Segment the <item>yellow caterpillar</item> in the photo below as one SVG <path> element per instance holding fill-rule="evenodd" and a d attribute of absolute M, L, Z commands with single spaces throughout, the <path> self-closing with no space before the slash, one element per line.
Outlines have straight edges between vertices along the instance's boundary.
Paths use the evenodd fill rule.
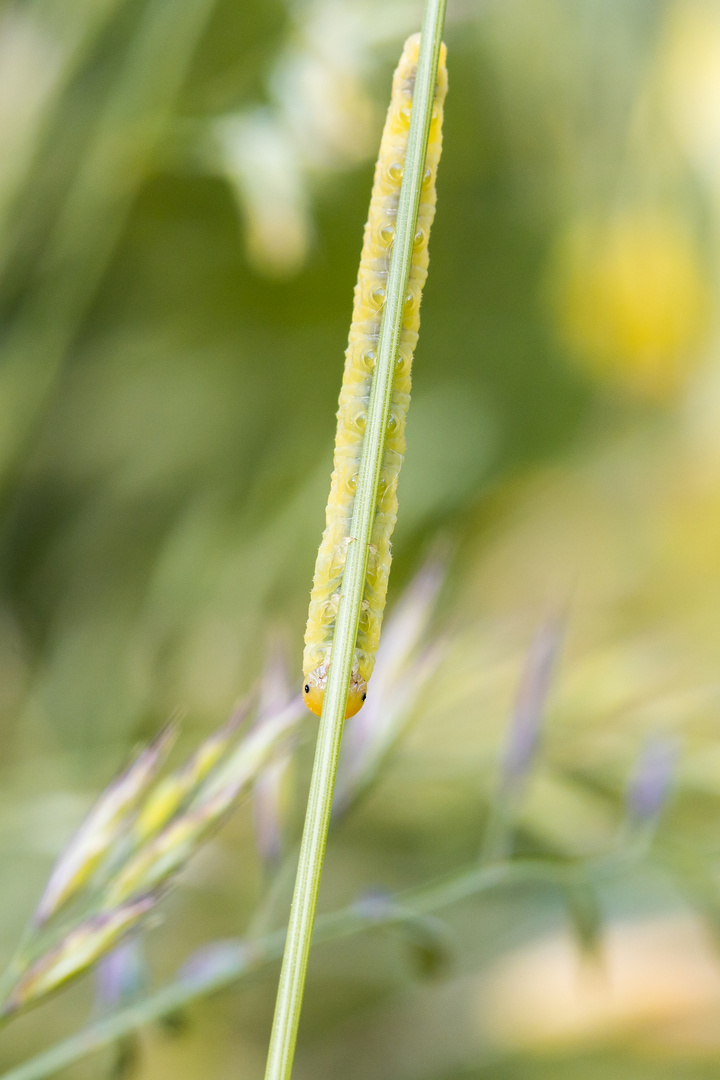
<path fill-rule="evenodd" d="M 351 539 L 351 522 L 368 404 L 385 299 L 385 290 L 392 250 L 421 36 L 417 33 L 408 39 L 393 78 L 392 94 L 381 143 L 365 231 L 339 405 L 331 488 L 326 511 L 326 525 L 317 557 L 305 637 L 303 664 L 303 698 L 315 714 L 321 714 L 348 543 Z M 446 50 L 442 44 L 422 188 L 380 480 L 377 509 L 372 532 L 346 715 L 351 717 L 362 707 L 377 652 L 391 560 L 391 536 L 397 517 L 397 481 L 405 449 L 405 421 L 410 398 L 412 356 L 418 337 L 420 300 L 428 269 L 428 240 L 436 203 L 435 177 L 441 151 L 443 104 L 447 89 Z"/>

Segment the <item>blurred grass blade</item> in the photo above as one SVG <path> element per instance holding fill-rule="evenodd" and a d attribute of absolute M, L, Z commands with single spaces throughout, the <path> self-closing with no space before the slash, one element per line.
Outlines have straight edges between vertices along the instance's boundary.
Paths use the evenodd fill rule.
<path fill-rule="evenodd" d="M 629 821 L 634 826 L 655 826 L 669 795 L 677 764 L 679 749 L 676 740 L 657 735 L 647 740 L 638 757 L 628 789 L 626 800 Z"/>
<path fill-rule="evenodd" d="M 149 981 L 149 969 L 144 955 L 142 934 L 137 932 L 130 935 L 100 959 L 96 967 L 95 990 L 95 1002 L 101 1014 L 107 1014 L 138 998 L 141 992 L 147 989 Z"/>
<path fill-rule="evenodd" d="M 291 770 L 293 741 L 288 740 L 285 747 L 260 771 L 253 788 L 253 818 L 256 846 L 267 872 L 271 874 L 278 870 L 283 852 L 283 833 L 290 806 Z M 259 685 L 258 718 L 258 728 L 275 714 L 282 711 L 295 701 L 299 710 L 304 709 L 290 680 L 284 636 L 276 635 L 273 639 Z"/>
<path fill-rule="evenodd" d="M 408 913 L 406 917 L 394 924 L 400 932 L 405 943 L 409 960 L 414 970 L 421 979 L 433 979 L 447 973 L 452 963 L 453 951 L 451 938 L 448 925 L 438 918 L 425 915 L 416 915 Z"/>
<path fill-rule="evenodd" d="M 481 862 L 485 863 L 508 856 L 515 814 L 539 745 L 544 711 L 558 654 L 562 644 L 564 621 L 556 613 L 540 625 L 530 646 L 521 678 L 502 756 L 497 789 L 491 805 L 480 856 Z"/>
<path fill-rule="evenodd" d="M 37 272 L 37 283 L 2 344 L 0 355 L 0 495 L 27 445 L 112 254 L 187 73 L 188 67 L 216 0 L 147 0 L 126 58 L 54 226 Z"/>
<path fill-rule="evenodd" d="M 279 746 L 295 729 L 299 720 L 307 712 L 298 694 L 275 717 L 268 717 L 254 727 L 211 773 L 198 790 L 190 805 L 190 809 L 200 807 L 217 794 L 236 784 L 240 787 L 253 781 L 277 750 Z"/>
<path fill-rule="evenodd" d="M 601 907 L 597 893 L 589 882 L 577 880 L 571 880 L 561 884 L 561 890 L 569 922 L 581 951 L 588 957 L 598 957 L 601 951 L 603 922 Z"/>
<path fill-rule="evenodd" d="M 248 941 L 234 940 L 214 943 L 193 954 L 179 974 L 179 978 L 132 1005 L 96 1021 L 0 1076 L 0 1080 L 41 1080 L 109 1045 L 138 1028 L 173 1012 L 194 1001 L 232 984 L 281 956 L 286 934 L 282 929 Z M 379 891 L 366 894 L 347 907 L 318 917 L 315 929 L 315 940 L 337 940 L 382 925 L 392 926 L 412 914 L 415 919 L 500 888 L 541 883 L 561 888 L 567 882 L 568 874 L 553 861 L 517 861 L 485 867 L 476 866 L 452 876 L 394 895 Z M 625 872 L 627 863 L 602 856 L 577 865 L 571 873 L 579 880 L 603 882 Z"/>
<path fill-rule="evenodd" d="M 13 94 L 24 98 L 14 103 L 14 122 L 10 129 L 0 121 L 3 137 L 3 159 L 0 168 L 0 275 L 6 272 L 10 250 L 23 230 L 18 224 L 23 212 L 23 192 L 37 166 L 42 144 L 72 81 L 124 0 L 91 0 L 74 11 L 66 21 L 54 25 L 54 34 L 46 38 L 43 23 L 33 5 L 3 5 L 0 13 L 0 117 L 3 111 L 3 88 L 7 92 L 7 64 L 16 64 L 23 70 L 23 95 L 15 85 Z M 39 56 L 31 47 L 39 43 L 41 47 Z"/>
<path fill-rule="evenodd" d="M 522 786 L 535 755 L 541 732 L 542 715 L 549 691 L 556 661 L 562 643 L 563 621 L 554 615 L 542 624 L 535 635 L 529 651 L 519 688 L 511 721 L 502 762 L 500 784 L 504 791 L 514 791 Z"/>
<path fill-rule="evenodd" d="M 418 646 L 428 626 L 445 574 L 445 561 L 440 555 L 434 553 L 407 587 L 386 620 L 373 674 L 373 693 L 362 709 L 346 721 L 336 781 L 332 815 L 336 819 L 344 813 L 372 781 L 391 748 L 400 736 L 410 715 L 424 688 L 435 673 L 445 651 L 445 642 L 435 640 L 418 653 Z"/>
<path fill-rule="evenodd" d="M 415 911 L 411 907 L 401 904 L 389 893 L 380 889 L 372 889 L 360 896 L 354 904 L 355 912 L 370 923 L 391 928 L 399 933 L 407 950 L 411 964 L 420 977 L 432 978 L 447 970 L 450 964 L 452 954 L 450 929 L 447 923 L 435 916 Z"/>
<path fill-rule="evenodd" d="M 290 803 L 289 794 L 292 756 L 289 750 L 275 758 L 263 769 L 255 783 L 253 791 L 253 820 L 257 850 L 267 871 L 272 872 L 279 868 L 283 852 L 283 834 Z"/>

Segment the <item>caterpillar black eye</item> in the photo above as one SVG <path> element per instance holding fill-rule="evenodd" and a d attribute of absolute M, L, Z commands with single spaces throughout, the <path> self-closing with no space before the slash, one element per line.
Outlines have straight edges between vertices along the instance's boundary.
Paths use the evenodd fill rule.
<path fill-rule="evenodd" d="M 306 683 L 304 687 L 305 694 L 310 692 L 310 688 L 309 684 Z"/>
<path fill-rule="evenodd" d="M 367 694 L 365 693 L 363 693 L 362 698 L 363 703 L 366 700 Z"/>

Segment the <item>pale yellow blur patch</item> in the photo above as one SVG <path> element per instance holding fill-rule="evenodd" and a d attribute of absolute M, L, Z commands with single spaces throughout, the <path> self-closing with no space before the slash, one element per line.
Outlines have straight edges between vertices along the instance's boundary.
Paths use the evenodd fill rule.
<path fill-rule="evenodd" d="M 476 1022 L 495 1044 L 513 1048 L 562 1045 L 630 1035 L 677 1047 L 712 1040 L 716 1046 L 720 1040 L 720 966 L 713 945 L 699 920 L 688 915 L 612 925 L 604 934 L 601 955 L 593 962 L 582 959 L 569 933 L 558 933 L 517 951 L 499 962 L 478 987 L 475 1000 Z"/>
<path fill-rule="evenodd" d="M 690 160 L 717 191 L 720 180 L 720 10 L 715 0 L 677 0 L 668 7 L 658 55 L 657 83 L 661 106 L 672 127 L 674 136 Z"/>
<path fill-rule="evenodd" d="M 671 399 L 683 386 L 698 362 L 711 308 L 710 292 L 694 241 L 682 222 L 662 212 L 638 211 L 618 213 L 605 220 L 578 220 L 568 230 L 558 248 L 552 283 L 552 300 L 559 336 L 575 359 L 600 380 L 641 397 L 659 401 Z"/>

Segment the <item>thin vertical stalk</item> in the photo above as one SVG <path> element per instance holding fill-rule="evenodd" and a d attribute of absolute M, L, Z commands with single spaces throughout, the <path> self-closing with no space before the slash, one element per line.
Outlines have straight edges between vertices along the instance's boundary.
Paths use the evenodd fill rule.
<path fill-rule="evenodd" d="M 446 0 L 427 0 L 423 24 L 402 184 L 399 198 L 393 254 L 388 275 L 385 310 L 380 333 L 374 379 L 372 384 L 351 529 L 331 657 L 331 664 L 321 717 L 307 809 L 266 1068 L 266 1080 L 290 1080 L 334 790 L 334 786 L 366 572 L 369 543 L 377 505 L 378 487 L 398 348 L 432 112 L 446 4 Z"/>

